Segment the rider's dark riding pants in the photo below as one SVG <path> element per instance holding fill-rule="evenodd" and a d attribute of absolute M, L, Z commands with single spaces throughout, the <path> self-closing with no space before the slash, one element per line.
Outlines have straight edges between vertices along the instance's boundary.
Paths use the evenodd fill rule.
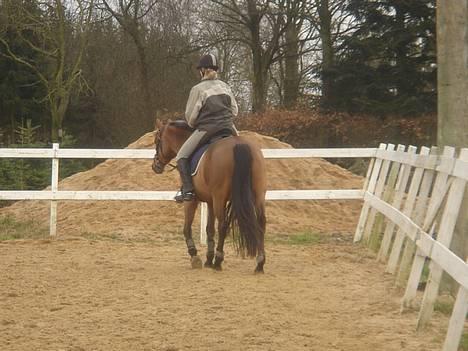
<path fill-rule="evenodd" d="M 183 158 L 187 158 L 187 159 L 191 156 L 207 133 L 206 131 L 202 131 L 197 129 L 191 135 L 185 142 L 180 149 L 176 157 L 176 161 Z"/>

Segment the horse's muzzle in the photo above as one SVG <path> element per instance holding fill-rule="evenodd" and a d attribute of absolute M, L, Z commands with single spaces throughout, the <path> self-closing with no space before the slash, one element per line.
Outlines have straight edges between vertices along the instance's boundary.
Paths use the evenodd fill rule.
<path fill-rule="evenodd" d="M 164 169 L 164 165 L 161 164 L 158 160 L 154 160 L 152 165 L 152 169 L 156 174 L 160 174 L 163 173 Z"/>

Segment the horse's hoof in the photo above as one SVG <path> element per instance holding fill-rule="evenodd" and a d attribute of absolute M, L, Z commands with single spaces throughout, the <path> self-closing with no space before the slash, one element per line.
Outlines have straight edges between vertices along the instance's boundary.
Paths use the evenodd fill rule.
<path fill-rule="evenodd" d="M 201 269 L 203 264 L 202 265 L 202 261 L 199 256 L 192 256 L 191 259 L 191 265 L 193 269 Z"/>
<path fill-rule="evenodd" d="M 204 263 L 204 267 L 207 268 L 213 268 L 213 263 L 209 261 L 207 261 Z"/>
<path fill-rule="evenodd" d="M 256 267 L 254 271 L 254 274 L 264 274 L 263 266 L 262 268 Z"/>
<path fill-rule="evenodd" d="M 222 271 L 222 266 L 220 265 L 213 265 L 213 267 L 212 268 L 216 271 Z"/>

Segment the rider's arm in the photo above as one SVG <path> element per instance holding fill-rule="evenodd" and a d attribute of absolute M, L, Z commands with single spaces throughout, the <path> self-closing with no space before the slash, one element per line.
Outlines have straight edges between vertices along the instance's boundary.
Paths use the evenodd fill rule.
<path fill-rule="evenodd" d="M 233 123 L 232 128 L 232 129 L 235 135 L 238 136 L 239 136 L 239 132 Z"/>
<path fill-rule="evenodd" d="M 231 101 L 231 109 L 233 117 L 237 117 L 238 113 L 238 106 L 235 98 L 231 90 L 229 94 L 230 95 Z M 232 129 L 235 134 L 235 135 L 239 136 L 239 133 L 233 122 Z"/>
<path fill-rule="evenodd" d="M 193 128 L 196 120 L 198 116 L 200 110 L 202 106 L 202 100 L 201 95 L 199 90 L 195 87 L 191 89 L 189 97 L 187 102 L 185 114 L 185 118 L 188 124 Z"/>
<path fill-rule="evenodd" d="M 231 90 L 229 93 L 229 95 L 231 99 L 231 109 L 233 117 L 237 117 L 238 113 L 238 106 L 235 98 Z"/>

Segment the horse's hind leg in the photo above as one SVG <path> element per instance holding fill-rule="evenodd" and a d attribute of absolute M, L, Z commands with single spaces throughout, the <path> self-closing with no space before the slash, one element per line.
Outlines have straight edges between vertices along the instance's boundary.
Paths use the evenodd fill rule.
<path fill-rule="evenodd" d="M 207 252 L 206 257 L 207 259 L 204 265 L 206 267 L 208 267 L 212 268 L 213 266 L 213 261 L 215 253 L 215 243 L 214 239 L 215 233 L 215 217 L 214 213 L 213 206 L 212 204 L 208 204 L 208 215 L 206 231 L 207 235 Z"/>
<path fill-rule="evenodd" d="M 218 221 L 218 244 L 216 250 L 214 263 L 213 268 L 216 270 L 223 270 L 221 265 L 224 260 L 224 243 L 228 228 L 225 224 L 225 203 L 218 202 L 214 204 L 214 213 Z"/>
<path fill-rule="evenodd" d="M 256 212 L 257 210 L 257 218 L 258 222 L 261 232 L 258 239 L 258 246 L 257 255 L 256 259 L 257 265 L 255 269 L 255 273 L 264 273 L 263 267 L 266 261 L 266 256 L 264 248 L 264 239 L 266 227 L 265 206 L 263 201 L 261 201 L 261 205 L 257 207 Z"/>
<path fill-rule="evenodd" d="M 196 247 L 192 237 L 192 225 L 195 213 L 198 205 L 198 201 L 189 201 L 191 202 L 186 201 L 184 204 L 185 219 L 184 228 L 184 235 L 189 254 L 191 257 L 191 262 L 192 268 L 202 268 L 202 261 L 198 256 Z"/>

